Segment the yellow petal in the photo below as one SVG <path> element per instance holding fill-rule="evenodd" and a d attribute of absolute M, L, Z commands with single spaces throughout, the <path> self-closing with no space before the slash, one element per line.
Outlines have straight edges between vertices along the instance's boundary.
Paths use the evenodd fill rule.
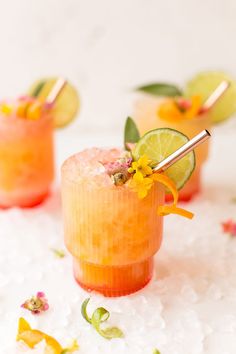
<path fill-rule="evenodd" d="M 151 187 L 153 183 L 153 180 L 151 178 L 147 177 L 143 179 L 143 184 L 147 187 L 145 188 L 150 187 Z"/>
<path fill-rule="evenodd" d="M 134 171 L 134 170 L 131 166 L 129 169 L 128 167 L 128 172 L 131 173 L 135 172 Z"/>
<path fill-rule="evenodd" d="M 133 170 L 137 170 L 138 168 L 138 163 L 136 161 L 131 163 L 133 164 L 131 165 Z"/>
<path fill-rule="evenodd" d="M 153 172 L 152 168 L 150 166 L 147 166 L 143 167 L 144 174 L 147 175 L 151 175 Z"/>
<path fill-rule="evenodd" d="M 138 183 L 142 183 L 144 179 L 144 178 L 141 172 L 139 171 L 137 171 L 133 176 L 134 181 Z"/>

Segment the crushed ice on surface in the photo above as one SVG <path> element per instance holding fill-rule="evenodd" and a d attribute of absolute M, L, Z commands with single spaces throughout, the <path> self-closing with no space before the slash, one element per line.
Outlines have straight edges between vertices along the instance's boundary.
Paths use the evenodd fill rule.
<path fill-rule="evenodd" d="M 46 203 L 32 210 L 23 210 L 13 209 L 0 212 L 0 312 L 1 316 L 0 329 L 1 354 L 43 354 L 42 344 L 34 351 L 18 349 L 15 339 L 18 318 L 23 315 L 34 328 L 38 328 L 53 336 L 64 346 L 71 338 L 78 338 L 81 354 L 151 354 L 155 346 L 163 354 L 232 354 L 236 352 L 236 238 L 231 238 L 222 233 L 220 222 L 236 215 L 236 204 L 228 202 L 236 192 L 235 187 L 236 173 L 224 158 L 227 154 L 227 149 L 234 144 L 233 135 L 224 136 L 219 134 L 215 139 L 211 159 L 206 167 L 203 194 L 188 205 L 189 210 L 193 210 L 197 216 L 191 221 L 173 216 L 166 217 L 163 244 L 155 259 L 155 272 L 152 281 L 142 290 L 130 296 L 111 299 L 92 292 L 89 307 L 89 312 L 101 305 L 110 311 L 109 325 L 116 325 L 124 331 L 126 338 L 108 341 L 100 337 L 89 324 L 85 322 L 80 313 L 81 302 L 90 295 L 80 288 L 73 279 L 71 257 L 66 251 L 66 257 L 58 260 L 49 249 L 54 248 L 64 249 L 62 223 L 57 204 L 58 195 L 54 194 Z M 20 304 L 27 298 L 39 290 L 44 291 L 49 301 L 50 309 L 42 315 L 35 317 L 20 308 Z M 224 169 L 218 168 L 220 159 L 225 161 Z M 217 145 L 217 138 L 223 141 L 219 149 Z M 223 181 L 227 175 L 227 186 Z"/>

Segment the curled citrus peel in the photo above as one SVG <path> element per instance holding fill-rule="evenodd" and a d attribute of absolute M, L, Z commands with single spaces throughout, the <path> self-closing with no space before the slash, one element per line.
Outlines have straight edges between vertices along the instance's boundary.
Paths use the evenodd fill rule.
<path fill-rule="evenodd" d="M 193 218 L 194 214 L 182 208 L 177 207 L 178 197 L 178 191 L 173 181 L 167 176 L 163 174 L 157 173 L 153 173 L 150 177 L 154 181 L 158 182 L 162 184 L 169 189 L 173 196 L 173 201 L 172 205 L 167 205 L 159 206 L 157 211 L 158 215 L 163 216 L 170 214 L 175 214 L 191 219 Z"/>
<path fill-rule="evenodd" d="M 44 340 L 46 344 L 44 351 L 44 354 L 59 354 L 71 352 L 70 353 L 78 349 L 78 346 L 74 346 L 74 350 L 73 351 L 67 348 L 63 349 L 57 340 L 51 336 L 48 335 L 43 332 L 38 330 L 32 329 L 28 322 L 23 318 L 19 318 L 18 328 L 17 341 L 23 341 L 26 345 L 32 349 L 39 343 Z"/>

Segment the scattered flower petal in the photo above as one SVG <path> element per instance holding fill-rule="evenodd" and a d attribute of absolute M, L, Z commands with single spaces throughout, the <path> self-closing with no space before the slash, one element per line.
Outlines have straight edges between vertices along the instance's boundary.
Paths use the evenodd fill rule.
<path fill-rule="evenodd" d="M 65 252 L 63 250 L 57 249 L 52 248 L 51 250 L 57 258 L 64 258 L 65 256 Z"/>
<path fill-rule="evenodd" d="M 153 354 L 161 354 L 159 350 L 155 348 L 153 351 Z"/>
<path fill-rule="evenodd" d="M 236 235 L 236 222 L 235 222 L 231 219 L 230 219 L 226 221 L 221 223 L 224 234 L 225 233 L 229 234 L 233 237 L 235 237 Z"/>
<path fill-rule="evenodd" d="M 73 353 L 79 350 L 79 346 L 77 341 L 78 340 L 74 339 L 71 344 L 67 347 L 63 349 L 61 354 L 66 354 Z"/>

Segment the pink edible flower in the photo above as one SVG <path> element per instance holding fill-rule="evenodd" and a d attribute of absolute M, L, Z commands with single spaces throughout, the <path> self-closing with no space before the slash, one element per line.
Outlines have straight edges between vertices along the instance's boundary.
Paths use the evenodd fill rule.
<path fill-rule="evenodd" d="M 228 233 L 229 234 L 233 237 L 235 237 L 236 235 L 236 222 L 235 222 L 231 219 L 230 219 L 226 221 L 221 223 L 222 227 L 224 233 Z"/>
<path fill-rule="evenodd" d="M 42 312 L 47 311 L 49 308 L 48 300 L 46 298 L 44 293 L 40 291 L 41 292 L 37 292 L 36 296 L 32 296 L 31 298 L 26 300 L 21 306 L 23 308 L 28 310 L 33 314 L 38 314 Z"/>

